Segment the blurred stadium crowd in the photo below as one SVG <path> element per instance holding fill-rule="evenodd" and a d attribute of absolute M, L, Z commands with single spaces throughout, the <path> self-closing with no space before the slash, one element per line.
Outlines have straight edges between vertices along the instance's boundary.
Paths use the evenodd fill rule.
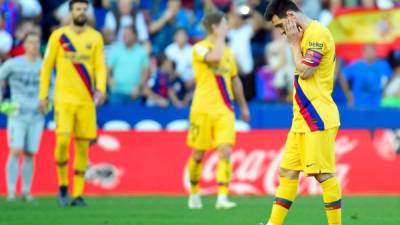
<path fill-rule="evenodd" d="M 109 69 L 108 96 L 108 104 L 134 104 L 161 107 L 173 106 L 180 108 L 189 106 L 194 86 L 194 81 L 191 63 L 191 45 L 205 36 L 205 31 L 200 20 L 205 12 L 218 9 L 226 12 L 229 23 L 228 44 L 232 49 L 236 57 L 240 75 L 245 87 L 246 98 L 251 101 L 257 101 L 269 104 L 287 103 L 291 101 L 292 83 L 294 68 L 290 50 L 283 37 L 269 24 L 265 22 L 262 16 L 268 2 L 267 0 L 108 0 L 93 0 L 88 13 L 92 25 L 103 34 L 106 60 Z M 333 95 L 337 104 L 359 107 L 400 106 L 400 51 L 392 51 L 387 58 L 378 58 L 374 44 L 364 46 L 363 57 L 358 60 L 348 62 L 338 58 L 335 89 Z M 68 2 L 64 0 L 0 0 L 0 64 L 8 58 L 23 54 L 22 40 L 26 33 L 31 30 L 42 33 L 42 54 L 45 49 L 47 40 L 52 30 L 69 22 Z M 336 9 L 348 7 L 375 8 L 386 9 L 399 6 L 400 1 L 381 0 L 296 0 L 305 14 L 328 25 L 333 18 Z"/>

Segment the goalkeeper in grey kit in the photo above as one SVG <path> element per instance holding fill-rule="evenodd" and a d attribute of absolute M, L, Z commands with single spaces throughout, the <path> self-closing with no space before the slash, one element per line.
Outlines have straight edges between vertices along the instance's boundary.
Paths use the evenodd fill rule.
<path fill-rule="evenodd" d="M 2 101 L 0 108 L 2 112 L 7 114 L 8 118 L 7 125 L 7 131 L 9 150 L 9 154 L 6 166 L 6 179 L 8 195 L 7 200 L 12 201 L 16 199 L 16 183 L 19 172 L 19 167 L 18 163 L 20 155 L 24 155 L 24 160 L 22 168 L 22 198 L 27 201 L 32 201 L 32 197 L 30 191 L 33 177 L 34 165 L 34 156 L 38 149 L 45 121 L 44 116 L 39 110 L 39 76 L 42 63 L 39 50 L 40 46 L 40 34 L 32 32 L 28 32 L 24 39 L 25 54 L 21 56 L 9 59 L 0 68 L 0 82 L 8 81 L 11 93 L 11 99 L 8 101 Z"/>

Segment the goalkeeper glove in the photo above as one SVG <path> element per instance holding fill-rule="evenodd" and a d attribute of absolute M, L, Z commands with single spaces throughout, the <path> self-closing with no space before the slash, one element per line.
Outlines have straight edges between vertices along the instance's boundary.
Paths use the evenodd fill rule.
<path fill-rule="evenodd" d="M 6 101 L 7 102 L 0 103 L 0 112 L 1 112 L 7 115 L 8 116 L 12 116 L 17 114 L 18 112 L 18 104 L 12 102 Z"/>

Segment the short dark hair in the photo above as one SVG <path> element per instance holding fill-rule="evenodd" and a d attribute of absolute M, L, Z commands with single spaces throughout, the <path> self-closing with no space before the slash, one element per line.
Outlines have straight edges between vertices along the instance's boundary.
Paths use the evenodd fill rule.
<path fill-rule="evenodd" d="M 169 61 L 171 62 L 173 70 L 176 70 L 176 62 L 167 57 L 168 56 L 164 53 L 159 54 L 156 58 L 157 58 L 157 64 L 158 68 L 162 68 L 160 67 L 162 66 L 164 62 Z"/>
<path fill-rule="evenodd" d="M 205 27 L 208 33 L 212 33 L 212 26 L 214 25 L 218 25 L 222 20 L 225 16 L 225 15 L 223 12 L 219 11 L 213 11 L 211 12 L 206 14 L 204 17 L 202 22 L 204 27 Z"/>
<path fill-rule="evenodd" d="M 88 0 L 70 0 L 69 3 L 69 9 L 72 10 L 73 5 L 77 3 L 84 3 L 89 4 Z"/>
<path fill-rule="evenodd" d="M 29 36 L 37 36 L 39 39 L 39 41 L 41 36 L 38 32 L 32 31 L 28 31 L 30 32 L 27 32 L 24 36 L 22 40 L 22 44 L 23 43 L 27 40 Z"/>
<path fill-rule="evenodd" d="M 264 15 L 265 19 L 269 21 L 271 21 L 273 16 L 276 15 L 280 18 L 286 18 L 287 16 L 287 11 L 291 11 L 298 12 L 300 11 L 299 7 L 292 1 L 290 0 L 272 0 L 267 7 L 265 12 Z"/>

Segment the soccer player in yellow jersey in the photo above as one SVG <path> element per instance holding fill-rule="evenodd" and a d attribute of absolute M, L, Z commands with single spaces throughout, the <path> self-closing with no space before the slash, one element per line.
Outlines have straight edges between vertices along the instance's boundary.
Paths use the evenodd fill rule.
<path fill-rule="evenodd" d="M 72 21 L 70 25 L 58 29 L 51 34 L 45 56 L 41 73 L 40 82 L 40 92 L 39 96 L 41 103 L 41 110 L 45 112 L 48 104 L 48 98 L 49 86 L 51 74 L 54 67 L 56 72 L 54 101 L 55 111 L 56 133 L 55 159 L 57 168 L 58 182 L 60 187 L 59 194 L 59 204 L 66 207 L 69 203 L 68 191 L 68 174 L 69 146 L 71 135 L 75 137 L 75 150 L 73 187 L 72 194 L 73 199 L 71 203 L 72 206 L 87 206 L 82 196 L 84 187 L 84 176 L 88 162 L 88 154 L 89 144 L 96 136 L 96 117 L 95 104 L 101 104 L 104 99 L 106 88 L 106 68 L 103 53 L 103 42 L 101 34 L 86 25 L 88 4 L 88 0 L 71 0 L 69 4 Z"/>
<path fill-rule="evenodd" d="M 216 208 L 221 209 L 235 208 L 236 204 L 228 199 L 228 191 L 232 170 L 230 162 L 230 154 L 235 141 L 235 130 L 234 126 L 235 116 L 232 101 L 234 99 L 238 102 L 242 118 L 245 122 L 249 120 L 249 111 L 244 97 L 242 84 L 237 74 L 237 68 L 234 56 L 232 52 L 226 45 L 225 40 L 228 28 L 226 19 L 223 13 L 219 12 L 212 12 L 205 15 L 203 19 L 203 24 L 206 29 L 208 34 L 205 39 L 195 44 L 193 48 L 193 64 L 196 87 L 190 113 L 190 127 L 187 140 L 187 144 L 193 149 L 191 157 L 189 160 L 190 188 L 190 194 L 188 204 L 189 208 L 194 209 L 202 208 L 202 204 L 199 193 L 199 180 L 201 176 L 201 162 L 206 151 L 210 149 L 215 149 L 218 151 L 219 161 L 217 166 L 216 177 L 219 187 Z"/>
<path fill-rule="evenodd" d="M 299 174 L 302 170 L 306 176 L 313 176 L 321 184 L 327 219 L 329 225 L 341 225 L 341 188 L 335 173 L 335 140 L 340 123 L 338 109 L 331 96 L 334 82 L 335 54 L 335 43 L 328 29 L 318 22 L 306 17 L 291 0 L 272 0 L 266 10 L 265 17 L 287 37 L 295 61 L 296 71 L 294 75 L 293 114 L 292 126 L 287 138 L 285 147 L 280 166 L 280 182 L 269 220 L 267 225 L 282 225 L 289 209 L 296 196 L 299 182 Z"/>

